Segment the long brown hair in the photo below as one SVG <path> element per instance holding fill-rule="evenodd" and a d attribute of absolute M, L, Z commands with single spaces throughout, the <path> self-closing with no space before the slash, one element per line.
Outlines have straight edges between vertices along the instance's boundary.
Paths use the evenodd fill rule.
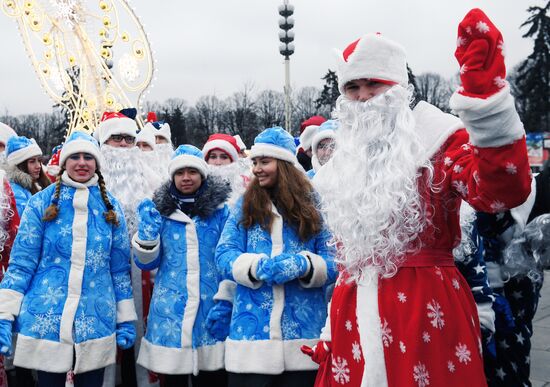
<path fill-rule="evenodd" d="M 250 183 L 244 195 L 243 206 L 243 212 L 241 223 L 244 227 L 249 228 L 255 224 L 259 224 L 264 229 L 270 231 L 274 220 L 271 206 L 272 200 L 284 219 L 294 227 L 302 241 L 306 241 L 318 234 L 322 228 L 321 217 L 316 207 L 313 192 L 313 188 L 308 178 L 290 163 L 276 159 L 278 175 L 276 186 L 269 190 L 259 186 L 258 179 L 254 177 Z"/>
<path fill-rule="evenodd" d="M 103 177 L 98 169 L 96 173 L 98 176 L 98 183 L 102 199 L 108 210 L 103 214 L 107 222 L 117 226 L 119 225 L 117 214 L 113 206 L 108 197 Z M 57 218 L 59 211 L 58 203 L 59 201 L 61 187 L 62 175 L 65 170 L 66 169 L 62 168 L 56 178 L 56 185 L 51 205 L 46 208 L 44 216 L 42 219 L 44 221 L 51 221 Z"/>
<path fill-rule="evenodd" d="M 33 183 L 30 188 L 31 195 L 33 195 L 51 184 L 51 182 L 44 172 L 45 171 L 41 168 L 39 176 L 36 182 L 33 178 Z M 17 165 L 20 170 L 29 175 L 30 175 L 28 168 L 28 159 Z"/>

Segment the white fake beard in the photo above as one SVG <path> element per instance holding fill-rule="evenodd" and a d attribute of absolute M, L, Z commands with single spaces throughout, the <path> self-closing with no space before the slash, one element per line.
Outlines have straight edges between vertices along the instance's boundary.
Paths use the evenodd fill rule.
<path fill-rule="evenodd" d="M 5 191 L 4 186 L 4 171 L 0 169 L 0 254 L 4 249 L 5 244 L 9 237 L 9 233 L 6 229 L 9 221 L 14 214 L 14 212 L 10 205 L 9 197 Z M 6 259 L 9 257 L 5 257 Z"/>
<path fill-rule="evenodd" d="M 353 280 L 360 280 L 365 270 L 375 268 L 377 273 L 386 278 L 394 276 L 407 253 L 413 252 L 418 242 L 417 238 L 427 224 L 417 182 L 423 168 L 427 168 L 429 181 L 433 175 L 433 165 L 425 158 L 426 153 L 415 131 L 415 121 L 409 106 L 411 91 L 399 86 L 394 86 L 386 92 L 365 102 L 352 101 L 343 96 L 338 99 L 334 117 L 340 120 L 340 127 L 336 134 L 337 147 L 331 159 L 319 170 L 314 179 L 314 184 L 320 194 L 323 214 L 338 246 L 338 261 Z"/>
<path fill-rule="evenodd" d="M 152 151 L 141 151 L 141 159 L 143 167 L 143 173 L 147 187 L 150 192 L 147 196 L 152 197 L 153 193 L 160 187 L 163 182 L 167 180 L 168 172 L 168 165 L 163 169 L 163 173 L 160 173 L 160 169 L 159 156 L 156 152 Z"/>
<path fill-rule="evenodd" d="M 136 209 L 140 201 L 147 197 L 152 197 L 153 190 L 146 178 L 144 174 L 144 164 L 142 158 L 142 153 L 137 147 L 125 148 L 120 148 L 104 145 L 100 148 L 104 163 L 101 168 L 101 172 L 105 180 L 106 188 L 120 203 L 124 211 L 128 229 L 131 236 L 137 230 Z"/>
<path fill-rule="evenodd" d="M 172 178 L 169 175 L 169 164 L 171 160 L 174 153 L 173 147 L 171 143 L 165 143 L 163 144 L 156 144 L 154 151 L 157 155 L 158 159 L 158 162 L 156 170 L 160 175 L 163 181 L 165 181 Z"/>
<path fill-rule="evenodd" d="M 209 165 L 209 174 L 213 176 L 217 176 L 230 183 L 231 189 L 231 194 L 227 201 L 227 203 L 231 208 L 236 202 L 245 192 L 247 185 L 246 181 L 248 181 L 251 175 L 250 168 L 246 159 L 239 158 L 237 161 L 227 165 L 217 166 Z"/>

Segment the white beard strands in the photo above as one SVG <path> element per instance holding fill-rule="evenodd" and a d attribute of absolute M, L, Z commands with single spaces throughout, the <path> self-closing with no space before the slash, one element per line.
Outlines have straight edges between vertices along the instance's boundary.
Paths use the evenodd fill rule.
<path fill-rule="evenodd" d="M 462 262 L 465 264 L 469 263 L 477 249 L 477 245 L 472 238 L 472 234 L 474 229 L 474 223 L 476 220 L 476 211 L 466 202 L 461 200 L 460 215 L 460 219 L 461 237 L 459 245 L 453 249 L 453 256 L 455 261 Z"/>
<path fill-rule="evenodd" d="M 427 222 L 418 187 L 418 180 L 422 170 L 426 167 L 430 187 L 433 176 L 433 166 L 425 157 L 426 153 L 414 129 L 415 123 L 409 104 L 412 91 L 399 86 L 395 86 L 385 93 L 365 102 L 354 102 L 342 95 L 337 102 L 335 116 L 340 122 L 340 127 L 336 134 L 337 147 L 332 157 L 315 176 L 314 183 L 321 197 L 322 211 L 333 234 L 334 243 L 338 243 L 337 261 L 354 280 L 360 280 L 366 270 L 374 267 L 381 276 L 388 278 L 396 274 L 405 254 L 419 247 L 417 238 L 424 229 Z"/>
<path fill-rule="evenodd" d="M 14 213 L 10 206 L 9 196 L 6 193 L 4 187 L 4 175 L 3 171 L 0 171 L 0 254 L 4 249 L 5 244 L 9 237 L 8 229 L 6 229 L 9 221 L 14 214 Z"/>
<path fill-rule="evenodd" d="M 228 206 L 233 207 L 237 201 L 244 193 L 246 189 L 245 178 L 251 176 L 249 161 L 248 162 L 244 159 L 240 158 L 235 162 L 227 165 L 217 166 L 209 165 L 209 175 L 216 176 L 221 178 L 229 183 L 231 187 L 231 194 L 227 201 Z"/>
<path fill-rule="evenodd" d="M 152 194 L 151 187 L 149 187 L 144 174 L 144 169 L 141 152 L 138 147 L 126 148 L 118 148 L 107 145 L 101 146 L 101 153 L 105 162 L 101 172 L 105 180 L 106 188 L 119 202 L 123 209 L 127 224 L 129 235 L 133 235 L 137 230 L 136 208 L 140 201 Z"/>
<path fill-rule="evenodd" d="M 163 144 L 156 144 L 154 151 L 157 154 L 158 160 L 156 167 L 157 172 L 159 173 L 163 182 L 172 178 L 169 175 L 169 164 L 171 160 L 174 153 L 173 147 L 171 143 L 165 143 Z"/>
<path fill-rule="evenodd" d="M 168 166 L 166 166 L 166 170 L 161 174 L 159 170 L 159 155 L 155 151 L 151 151 L 147 152 L 141 151 L 140 155 L 142 163 L 145 182 L 144 192 L 147 197 L 152 197 L 155 191 L 160 187 L 162 183 L 166 181 Z"/>

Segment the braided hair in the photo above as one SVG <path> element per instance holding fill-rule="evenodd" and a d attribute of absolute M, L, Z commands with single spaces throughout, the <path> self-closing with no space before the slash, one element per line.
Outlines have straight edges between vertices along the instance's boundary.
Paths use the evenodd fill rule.
<path fill-rule="evenodd" d="M 114 207 L 109 199 L 105 185 L 104 179 L 99 170 L 95 172 L 98 176 L 98 183 L 102 199 L 108 211 L 104 212 L 105 221 L 118 227 L 119 223 L 116 211 L 115 212 Z M 61 186 L 61 177 L 65 170 L 66 169 L 62 168 L 56 178 L 56 186 L 54 194 L 51 205 L 46 208 L 44 216 L 42 220 L 45 221 L 51 221 L 57 218 L 59 211 L 58 205 L 59 201 Z"/>

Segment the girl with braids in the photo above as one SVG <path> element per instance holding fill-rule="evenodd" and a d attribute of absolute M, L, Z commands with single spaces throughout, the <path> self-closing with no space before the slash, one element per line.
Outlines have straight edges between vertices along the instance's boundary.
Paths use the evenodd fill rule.
<path fill-rule="evenodd" d="M 6 157 L 4 169 L 9 180 L 15 197 L 18 214 L 20 218 L 31 196 L 50 185 L 50 181 L 43 170 L 41 161 L 42 151 L 34 140 L 23 136 L 13 136 L 8 139 L 6 146 Z"/>
<path fill-rule="evenodd" d="M 292 136 L 279 126 L 265 130 L 256 137 L 251 153 L 254 176 L 243 197 L 239 200 L 229 216 L 216 251 L 218 269 L 223 278 L 237 283 L 235 295 L 216 294 L 220 305 L 233 301 L 229 335 L 225 343 L 225 362 L 230 386 L 246 387 L 263 385 L 292 387 L 313 385 L 317 367 L 300 349 L 302 345 L 312 346 L 318 341 L 327 311 L 323 287 L 336 280 L 332 249 L 327 244 L 330 237 L 316 208 L 315 194 L 307 176 L 297 168 L 296 151 Z"/>
<path fill-rule="evenodd" d="M 14 362 L 16 366 L 37 370 L 39 386 L 64 386 L 67 372 L 74 371 L 74 386 L 102 386 L 104 367 L 115 363 L 116 347 L 126 348 L 133 344 L 135 333 L 133 322 L 136 318 L 130 281 L 130 247 L 123 213 L 117 201 L 107 192 L 99 169 L 100 163 L 98 143 L 90 136 L 76 131 L 66 141 L 59 156 L 61 169 L 55 184 L 33 196 L 27 205 L 11 253 L 10 263 L 0 286 L 0 353 L 10 355 L 12 330 L 18 333 Z"/>

